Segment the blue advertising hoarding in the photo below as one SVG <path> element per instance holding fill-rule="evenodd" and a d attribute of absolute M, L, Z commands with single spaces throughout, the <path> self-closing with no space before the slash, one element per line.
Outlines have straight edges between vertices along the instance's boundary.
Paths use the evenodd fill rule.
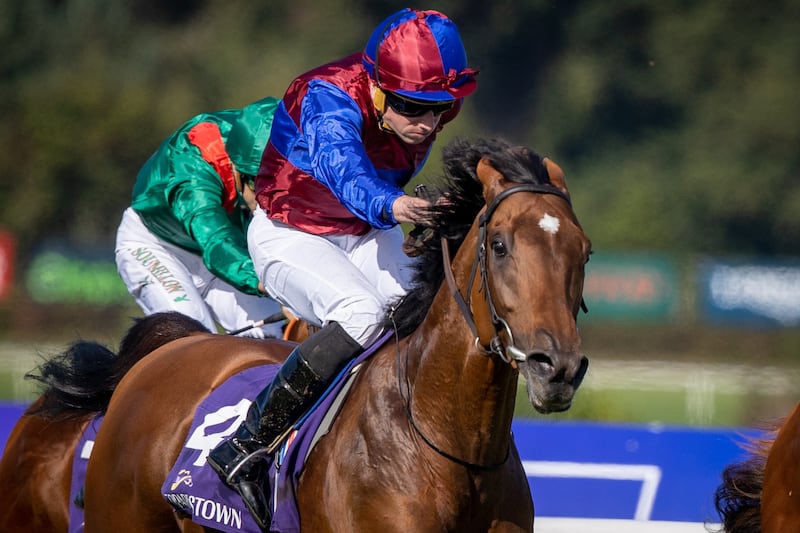
<path fill-rule="evenodd" d="M 713 495 L 721 480 L 721 473 L 725 466 L 744 457 L 741 445 L 747 436 L 758 435 L 754 430 L 712 429 L 606 424 L 583 422 L 532 422 L 520 420 L 514 423 L 515 438 L 530 482 L 537 516 L 681 521 L 688 522 L 719 522 L 713 503 Z"/>
<path fill-rule="evenodd" d="M 719 324 L 747 324 L 757 326 L 770 326 L 793 327 L 800 326 L 800 264 L 796 261 L 792 262 L 762 261 L 736 262 L 708 259 L 698 264 L 698 300 L 700 315 L 707 321 Z"/>
<path fill-rule="evenodd" d="M 0 403 L 0 443 L 2 443 L 2 450 L 4 448 L 13 426 L 24 411 L 25 407 L 19 404 L 6 404 Z"/>

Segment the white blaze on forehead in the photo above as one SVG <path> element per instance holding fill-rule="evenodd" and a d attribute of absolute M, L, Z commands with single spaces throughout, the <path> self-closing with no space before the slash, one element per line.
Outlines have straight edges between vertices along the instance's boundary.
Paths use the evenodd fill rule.
<path fill-rule="evenodd" d="M 546 232 L 553 234 L 557 233 L 559 229 L 560 223 L 558 219 L 546 213 L 539 222 L 538 225 L 541 228 Z"/>

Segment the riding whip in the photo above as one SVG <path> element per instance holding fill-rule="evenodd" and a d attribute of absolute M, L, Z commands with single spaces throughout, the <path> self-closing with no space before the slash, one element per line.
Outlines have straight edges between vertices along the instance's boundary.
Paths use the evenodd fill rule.
<path fill-rule="evenodd" d="M 271 324 L 287 318 L 282 311 L 279 311 L 261 320 L 254 322 L 251 324 L 233 331 L 228 332 L 228 335 L 234 336 L 254 328 L 264 326 L 262 325 Z"/>

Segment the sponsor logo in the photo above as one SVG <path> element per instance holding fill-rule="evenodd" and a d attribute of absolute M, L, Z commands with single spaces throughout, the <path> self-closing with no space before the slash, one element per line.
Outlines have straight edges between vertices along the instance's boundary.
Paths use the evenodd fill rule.
<path fill-rule="evenodd" d="M 172 484 L 170 489 L 173 491 L 179 486 L 183 484 L 189 487 L 193 486 L 192 476 L 190 471 L 186 469 L 183 469 L 178 472 L 178 476 Z"/>
<path fill-rule="evenodd" d="M 163 265 L 152 251 L 145 247 L 132 249 L 131 253 L 138 262 L 150 272 L 157 281 L 161 284 L 163 288 L 169 292 L 186 292 L 180 283 L 165 265 Z"/>
<path fill-rule="evenodd" d="M 193 508 L 191 504 L 191 499 L 189 495 L 183 494 L 176 494 L 166 493 L 162 495 L 175 508 L 180 510 L 191 516 Z"/>

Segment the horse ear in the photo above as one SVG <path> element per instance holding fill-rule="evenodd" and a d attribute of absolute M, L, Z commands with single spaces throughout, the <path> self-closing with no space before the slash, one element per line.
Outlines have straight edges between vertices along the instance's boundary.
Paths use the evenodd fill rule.
<path fill-rule="evenodd" d="M 503 189 L 503 184 L 506 180 L 490 163 L 488 157 L 482 157 L 478 163 L 476 171 L 478 179 L 482 183 L 484 191 L 484 196 L 487 205 L 491 203 L 491 199 Z"/>
<path fill-rule="evenodd" d="M 545 157 L 543 160 L 546 169 L 548 173 L 551 184 L 563 192 L 569 197 L 569 192 L 567 187 L 564 173 L 560 167 L 555 162 L 550 159 Z"/>

